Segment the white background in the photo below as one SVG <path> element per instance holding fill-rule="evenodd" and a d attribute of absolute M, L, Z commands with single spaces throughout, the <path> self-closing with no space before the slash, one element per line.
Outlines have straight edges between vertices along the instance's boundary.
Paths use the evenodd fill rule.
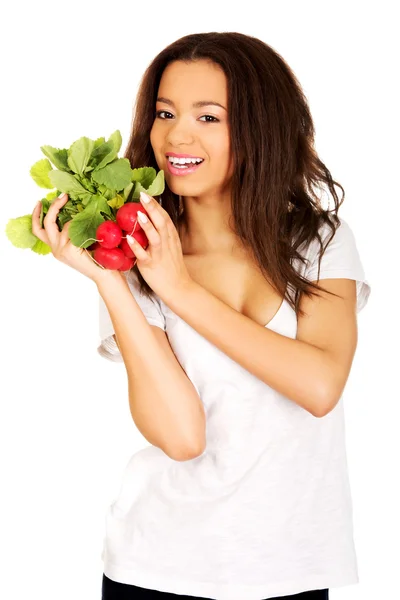
<path fill-rule="evenodd" d="M 330 591 L 331 600 L 372 600 L 397 597 L 399 554 L 399 401 L 398 380 L 399 298 L 397 245 L 399 205 L 398 166 L 399 112 L 397 31 L 392 2 L 248 2 L 224 5 L 213 2 L 43 2 L 9 4 L 3 12 L 1 122 L 1 174 L 2 208 L 0 221 L 2 345 L 0 444 L 1 467 L 0 526 L 1 598 L 12 600 L 37 596 L 44 600 L 100 600 L 102 571 L 101 556 L 106 510 L 117 496 L 124 467 L 134 452 L 148 444 L 136 428 L 129 413 L 125 365 L 104 360 L 98 353 L 98 293 L 94 283 L 50 256 L 41 256 L 13 247 L 3 234 L 8 219 L 32 212 L 36 201 L 44 195 L 28 174 L 32 164 L 43 157 L 40 145 L 67 147 L 84 134 L 94 139 L 120 129 L 123 140 L 121 156 L 128 140 L 134 97 L 146 65 L 168 44 L 189 32 L 236 31 L 262 38 L 283 56 L 298 77 L 307 96 L 316 127 L 316 147 L 320 157 L 347 192 L 339 213 L 351 225 L 372 292 L 367 306 L 359 315 L 359 344 L 345 392 L 346 434 L 360 584 Z"/>

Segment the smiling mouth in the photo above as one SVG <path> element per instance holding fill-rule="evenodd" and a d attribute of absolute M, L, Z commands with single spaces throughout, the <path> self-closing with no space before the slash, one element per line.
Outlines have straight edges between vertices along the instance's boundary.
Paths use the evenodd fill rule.
<path fill-rule="evenodd" d="M 203 161 L 196 163 L 189 163 L 183 164 L 177 163 L 175 164 L 169 161 L 168 161 L 170 165 L 174 168 L 183 169 L 188 168 L 192 168 L 200 165 Z"/>
<path fill-rule="evenodd" d="M 167 156 L 167 160 L 168 164 L 175 168 L 191 168 L 199 165 L 203 163 L 204 159 L 194 161 L 190 161 L 183 163 L 175 162 L 171 161 Z"/>
<path fill-rule="evenodd" d="M 175 176 L 182 175 L 188 175 L 197 171 L 199 167 L 203 164 L 204 160 L 203 158 L 200 162 L 190 162 L 183 164 L 178 163 L 174 164 L 171 160 L 167 160 L 167 171 L 171 174 Z"/>

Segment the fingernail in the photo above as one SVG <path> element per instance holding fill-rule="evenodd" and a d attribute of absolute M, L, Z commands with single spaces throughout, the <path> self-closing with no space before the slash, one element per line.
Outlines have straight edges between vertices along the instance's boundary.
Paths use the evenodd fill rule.
<path fill-rule="evenodd" d="M 127 234 L 126 238 L 129 243 L 134 243 L 134 239 L 135 240 L 132 236 L 128 235 Z"/>
<path fill-rule="evenodd" d="M 146 223 L 148 220 L 147 216 L 143 213 L 140 211 L 137 212 L 140 221 L 143 223 Z"/>
<path fill-rule="evenodd" d="M 41 205 L 41 201 L 38 201 L 36 207 L 37 208 Z"/>
<path fill-rule="evenodd" d="M 63 199 L 66 195 L 66 193 L 61 193 L 63 194 L 60 194 L 58 198 L 61 199 Z"/>
<path fill-rule="evenodd" d="M 150 202 L 152 198 L 147 194 L 144 192 L 140 192 L 140 197 L 143 202 L 147 204 L 148 203 Z"/>

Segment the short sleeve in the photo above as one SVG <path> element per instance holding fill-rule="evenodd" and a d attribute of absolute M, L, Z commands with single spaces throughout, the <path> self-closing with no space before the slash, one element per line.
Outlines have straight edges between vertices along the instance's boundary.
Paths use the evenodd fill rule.
<path fill-rule="evenodd" d="M 133 295 L 141 309 L 149 324 L 157 326 L 166 331 L 166 320 L 161 308 L 160 300 L 155 295 L 150 299 L 146 296 L 141 294 L 139 281 L 137 275 L 134 271 L 128 271 L 123 274 Z M 99 332 L 101 343 L 97 350 L 100 355 L 115 362 L 124 362 L 113 336 L 115 332 L 110 316 L 105 303 L 99 294 Z"/>
<path fill-rule="evenodd" d="M 352 279 L 356 281 L 357 299 L 357 312 L 361 311 L 367 303 L 371 290 L 370 284 L 366 277 L 362 262 L 358 250 L 354 234 L 348 223 L 342 218 L 340 218 L 340 223 L 334 235 L 326 248 L 321 260 L 319 279 L 342 278 Z M 305 277 L 310 281 L 318 281 L 318 264 L 320 253 L 320 244 L 318 240 L 314 239 L 309 248 L 307 253 L 308 265 L 305 271 Z M 331 228 L 324 224 L 321 237 L 324 248 L 325 247 L 327 238 L 331 236 Z"/>

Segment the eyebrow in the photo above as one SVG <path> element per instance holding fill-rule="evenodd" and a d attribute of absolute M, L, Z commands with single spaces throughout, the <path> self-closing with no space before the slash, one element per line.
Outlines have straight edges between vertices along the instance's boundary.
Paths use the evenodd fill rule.
<path fill-rule="evenodd" d="M 212 106 L 216 106 L 220 107 L 225 110 L 227 110 L 224 106 L 217 102 L 210 100 L 206 100 L 202 101 L 198 101 L 193 103 L 192 106 L 194 108 L 200 108 L 202 107 L 211 105 Z M 174 107 L 175 107 L 175 105 L 173 101 L 168 99 L 164 97 L 158 97 L 157 100 L 158 102 L 162 102 Z"/>

